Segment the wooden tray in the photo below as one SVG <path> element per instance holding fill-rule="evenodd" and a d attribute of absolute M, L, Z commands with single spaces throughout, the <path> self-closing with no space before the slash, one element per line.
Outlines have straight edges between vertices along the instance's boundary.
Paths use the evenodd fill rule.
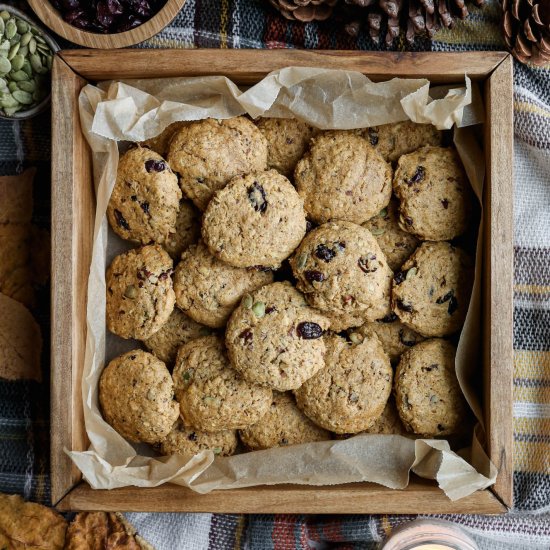
<path fill-rule="evenodd" d="M 507 53 L 485 52 L 452 54 L 438 53 L 379 53 L 332 51 L 312 52 L 292 50 L 258 51 L 236 50 L 136 50 L 106 51 L 77 50 L 60 52 L 53 65 L 52 117 L 53 152 L 52 157 L 52 321 L 51 458 L 52 500 L 63 510 L 170 511 L 264 513 L 500 513 L 512 505 L 513 482 L 512 459 L 513 294 L 512 275 L 513 247 L 513 210 L 512 155 L 513 149 L 512 62 Z M 218 491 L 203 496 L 172 484 L 150 489 L 130 487 L 108 491 L 92 490 L 62 449 L 85 450 L 88 444 L 83 421 L 81 381 L 86 335 L 85 307 L 95 209 L 90 153 L 80 127 L 78 108 L 78 93 L 88 81 L 125 78 L 212 75 L 226 75 L 238 84 L 253 84 L 271 71 L 291 65 L 358 70 L 376 81 L 395 77 L 425 77 L 435 83 L 462 82 L 465 74 L 480 82 L 485 97 L 486 119 L 484 140 L 487 162 L 487 175 L 484 196 L 483 356 L 480 360 L 484 383 L 484 405 L 487 434 L 486 449 L 499 472 L 495 486 L 453 503 L 433 483 L 413 477 L 407 490 L 391 490 L 375 484 L 362 483 L 325 487 L 289 485 Z"/>

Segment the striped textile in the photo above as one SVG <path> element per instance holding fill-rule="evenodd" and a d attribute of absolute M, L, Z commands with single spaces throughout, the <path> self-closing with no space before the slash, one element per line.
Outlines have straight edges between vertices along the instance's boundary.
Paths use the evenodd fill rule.
<path fill-rule="evenodd" d="M 483 550 L 550 548 L 550 71 L 515 65 L 515 167 L 516 171 L 515 210 L 515 381 L 514 433 L 515 437 L 515 512 L 502 517 L 448 516 L 466 527 Z M 400 516 L 294 516 L 282 515 L 250 516 L 206 514 L 126 514 L 130 520 L 146 538 L 160 550 L 293 549 L 319 548 L 362 549 L 374 548 L 399 524 L 412 518 Z M 343 32 L 340 21 L 303 25 L 286 22 L 267 6 L 266 0 L 188 0 L 184 8 L 169 27 L 139 47 L 163 47 L 377 49 L 376 45 L 363 34 L 353 40 Z M 19 493 L 34 500 L 45 502 L 49 501 L 47 374 L 44 384 L 0 382 L 0 491 Z M 0 174 L 17 173 L 25 166 L 39 166 L 35 188 L 35 222 L 45 226 L 49 224 L 49 155 L 50 147 L 48 114 L 19 125 L 0 120 Z M 438 33 L 434 42 L 419 41 L 414 48 L 421 50 L 449 51 L 503 49 L 498 26 L 500 8 L 496 0 L 490 0 L 482 11 L 473 7 L 471 17 L 451 30 Z M 45 335 L 48 331 L 48 299 L 46 291 L 36 312 Z M 407 49 L 402 38 L 394 45 L 397 50 Z M 43 371 L 47 373 L 48 358 L 45 353 Z"/>

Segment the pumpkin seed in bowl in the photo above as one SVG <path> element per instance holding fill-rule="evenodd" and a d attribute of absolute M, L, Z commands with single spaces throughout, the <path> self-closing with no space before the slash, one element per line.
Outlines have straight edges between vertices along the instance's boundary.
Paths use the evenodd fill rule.
<path fill-rule="evenodd" d="M 10 6 L 0 5 L 0 117 L 4 118 L 25 119 L 39 113 L 47 106 L 50 96 L 50 75 L 54 53 L 59 49 L 56 43 L 39 28 L 22 12 Z"/>

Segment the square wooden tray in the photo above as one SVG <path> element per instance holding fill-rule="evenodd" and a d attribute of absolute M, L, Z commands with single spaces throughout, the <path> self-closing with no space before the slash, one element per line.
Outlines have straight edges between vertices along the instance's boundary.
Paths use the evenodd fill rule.
<path fill-rule="evenodd" d="M 512 275 L 513 249 L 513 211 L 512 154 L 513 142 L 512 63 L 508 54 L 497 52 L 456 53 L 372 53 L 368 52 L 275 50 L 119 50 L 110 51 L 77 50 L 60 52 L 54 60 L 52 103 L 52 209 L 51 463 L 52 499 L 61 510 L 168 511 L 259 513 L 500 513 L 512 505 L 513 482 L 512 459 L 513 296 Z M 82 410 L 81 380 L 86 338 L 86 294 L 91 252 L 95 204 L 91 168 L 91 156 L 80 126 L 78 110 L 78 93 L 87 82 L 121 78 L 226 75 L 238 84 L 253 84 L 271 71 L 291 65 L 357 70 L 376 81 L 395 77 L 426 77 L 434 83 L 463 82 L 464 74 L 480 82 L 485 98 L 486 118 L 484 141 L 487 163 L 487 175 L 484 196 L 484 214 L 483 353 L 480 359 L 484 383 L 484 406 L 487 435 L 486 449 L 499 472 L 495 486 L 453 503 L 433 483 L 413 477 L 407 489 L 399 491 L 368 483 L 321 487 L 289 485 L 218 491 L 203 496 L 172 484 L 150 489 L 130 487 L 108 491 L 92 490 L 63 450 L 85 450 L 88 444 Z"/>

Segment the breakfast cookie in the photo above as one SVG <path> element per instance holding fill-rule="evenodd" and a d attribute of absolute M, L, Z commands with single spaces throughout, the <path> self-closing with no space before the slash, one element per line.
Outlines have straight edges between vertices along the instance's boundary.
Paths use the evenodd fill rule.
<path fill-rule="evenodd" d="M 352 132 L 338 131 L 329 131 L 312 138 L 310 151 L 298 162 L 294 175 L 295 184 L 299 194 L 304 198 L 305 209 L 312 220 L 317 223 L 324 223 L 332 219 L 340 219 L 360 224 L 366 222 L 388 204 L 391 196 L 392 168 L 368 142 Z"/>
<path fill-rule="evenodd" d="M 330 326 L 330 330 L 334 332 L 340 332 L 350 328 L 362 326 L 367 320 L 368 315 L 364 312 L 354 313 L 339 313 L 337 314 L 323 310 L 322 314 L 329 320 Z"/>
<path fill-rule="evenodd" d="M 179 210 L 176 219 L 175 232 L 169 234 L 163 245 L 165 249 L 170 255 L 174 261 L 178 261 L 181 255 L 191 244 L 195 244 L 200 239 L 200 223 L 201 225 L 200 213 L 196 208 L 191 201 L 184 199 L 180 201 Z"/>
<path fill-rule="evenodd" d="M 399 202 L 399 224 L 402 229 L 417 236 L 422 240 L 439 241 L 450 240 L 464 233 L 467 228 L 473 203 L 471 187 L 457 152 L 451 148 L 435 147 L 427 146 L 400 158 L 394 175 L 393 188 Z"/>
<path fill-rule="evenodd" d="M 372 425 L 368 429 L 358 433 L 359 434 L 344 434 L 336 435 L 336 439 L 346 439 L 354 435 L 367 434 L 385 434 L 404 435 L 407 433 L 403 424 L 399 416 L 393 396 L 391 394 L 382 413 Z"/>
<path fill-rule="evenodd" d="M 408 120 L 400 122 L 387 124 L 364 129 L 362 133 L 363 137 L 380 153 L 385 160 L 392 162 L 397 161 L 401 156 L 412 152 L 424 146 L 437 146 L 442 144 L 443 133 L 434 126 L 430 124 L 420 124 Z"/>
<path fill-rule="evenodd" d="M 252 268 L 245 269 L 232 266 L 223 262 L 211 254 L 202 241 L 185 251 L 174 273 L 174 289 L 176 296 L 176 303 L 187 315 L 196 321 L 213 328 L 219 328 L 224 327 L 231 313 L 245 293 L 253 291 L 274 281 L 272 270 L 264 271 Z"/>
<path fill-rule="evenodd" d="M 383 209 L 375 216 L 362 225 L 369 230 L 376 239 L 382 251 L 386 257 L 388 264 L 393 271 L 397 271 L 408 257 L 412 254 L 417 247 L 419 243 L 418 239 L 412 234 L 402 230 L 399 225 L 398 216 L 398 203 L 393 197 L 387 207 Z"/>
<path fill-rule="evenodd" d="M 235 453 L 238 443 L 238 439 L 236 430 L 226 430 L 215 432 L 204 432 L 190 427 L 186 427 L 180 419 L 173 428 L 166 438 L 161 444 L 161 453 L 164 455 L 195 455 L 206 450 L 211 450 L 215 455 L 222 456 L 229 456 Z"/>
<path fill-rule="evenodd" d="M 158 245 L 150 245 L 130 250 L 115 257 L 107 271 L 106 278 L 106 317 L 108 330 L 123 338 L 147 339 L 160 329 L 168 319 L 174 307 L 175 299 L 171 277 L 173 264 L 169 255 Z"/>
<path fill-rule="evenodd" d="M 258 423 L 239 432 L 240 439 L 249 450 L 258 450 L 290 445 L 327 440 L 331 438 L 329 432 L 316 425 L 298 409 L 294 398 L 291 393 L 274 392 L 270 409 Z"/>
<path fill-rule="evenodd" d="M 400 272 L 395 274 L 392 291 L 392 308 L 402 322 L 422 335 L 428 337 L 449 335 L 461 329 L 465 319 L 469 303 L 474 274 L 471 260 L 462 250 L 453 246 L 446 242 L 424 242 L 403 265 Z"/>
<path fill-rule="evenodd" d="M 149 353 L 136 349 L 123 354 L 112 360 L 102 373 L 99 383 L 99 400 L 104 419 L 121 435 L 132 442 L 158 443 L 165 439 L 178 418 L 179 408 L 174 399 L 174 387 L 168 371 L 164 363 Z"/>
<path fill-rule="evenodd" d="M 206 119 L 194 122 L 180 129 L 173 137 L 170 143 L 168 161 L 174 170 L 180 174 L 180 185 L 185 195 L 191 199 L 200 210 L 205 210 L 212 196 L 233 178 L 238 175 L 265 170 L 267 166 L 267 141 L 255 125 L 246 118 L 240 116 L 224 120 Z"/>
<path fill-rule="evenodd" d="M 274 170 L 262 172 L 236 177 L 223 189 L 217 193 L 208 206 L 203 219 L 202 236 L 211 253 L 223 261 L 237 267 L 265 266 L 277 268 L 296 248 L 306 233 L 306 221 L 303 202 L 289 180 Z"/>
<path fill-rule="evenodd" d="M 176 176 L 161 156 L 146 148 L 137 147 L 129 150 L 121 157 L 118 165 L 116 181 L 107 207 L 107 217 L 112 228 L 121 238 L 145 244 L 152 242 L 164 243 L 175 230 L 179 204 L 182 195 Z"/>
<path fill-rule="evenodd" d="M 389 303 L 392 273 L 376 240 L 367 229 L 353 223 L 344 221 L 334 221 L 321 225 L 307 234 L 290 261 L 293 272 L 297 280 L 297 288 L 304 293 L 309 304 L 323 311 L 327 311 L 334 315 L 349 314 L 361 317 L 365 320 L 374 320 L 389 313 Z"/>
<path fill-rule="evenodd" d="M 207 336 L 187 343 L 180 347 L 177 356 L 173 376 L 176 397 L 180 405 L 182 419 L 186 426 L 209 432 L 245 428 L 258 422 L 269 409 L 272 398 L 272 390 L 243 380 L 232 367 L 227 356 L 222 337 Z"/>
<path fill-rule="evenodd" d="M 414 331 L 399 321 L 399 319 L 395 313 L 391 313 L 373 322 L 370 322 L 353 330 L 362 335 L 368 332 L 374 332 L 380 341 L 385 351 L 389 356 L 392 363 L 397 363 L 402 353 L 411 347 L 424 340 L 424 337 Z"/>
<path fill-rule="evenodd" d="M 260 118 L 256 124 L 266 139 L 268 144 L 268 167 L 276 170 L 287 177 L 291 178 L 297 163 L 306 151 L 310 140 L 316 131 L 312 126 L 293 118 L 288 119 L 280 118 Z"/>
<path fill-rule="evenodd" d="M 170 316 L 160 329 L 147 339 L 143 341 L 144 345 L 158 358 L 168 365 L 172 365 L 174 363 L 178 349 L 182 345 L 197 338 L 208 335 L 212 332 L 210 328 L 204 326 L 196 322 L 175 307 Z"/>
<path fill-rule="evenodd" d="M 330 335 L 325 338 L 327 350 L 325 360 L 326 366 L 295 391 L 298 406 L 310 419 L 323 428 L 339 433 L 356 433 L 370 428 L 381 415 L 385 407 L 391 391 L 393 371 L 389 359 L 376 336 L 372 335 L 356 344 L 336 335 Z"/>
<path fill-rule="evenodd" d="M 140 146 L 149 148 L 165 158 L 169 151 L 169 146 L 173 136 L 184 127 L 190 124 L 190 122 L 183 121 L 179 121 L 171 124 L 164 129 L 161 133 L 154 137 L 139 143 Z"/>
<path fill-rule="evenodd" d="M 248 380 L 281 391 L 297 388 L 324 366 L 325 345 L 322 336 L 329 325 L 328 320 L 317 311 L 308 307 L 303 295 L 288 282 L 276 282 L 245 296 L 230 318 L 226 331 L 226 344 L 232 365 Z"/>
<path fill-rule="evenodd" d="M 456 376 L 455 367 L 456 348 L 450 343 L 441 339 L 431 339 L 420 343 L 403 354 L 396 371 L 394 385 L 397 407 L 401 420 L 409 431 L 428 437 L 448 435 L 456 432 L 468 416 L 468 407 Z"/>

